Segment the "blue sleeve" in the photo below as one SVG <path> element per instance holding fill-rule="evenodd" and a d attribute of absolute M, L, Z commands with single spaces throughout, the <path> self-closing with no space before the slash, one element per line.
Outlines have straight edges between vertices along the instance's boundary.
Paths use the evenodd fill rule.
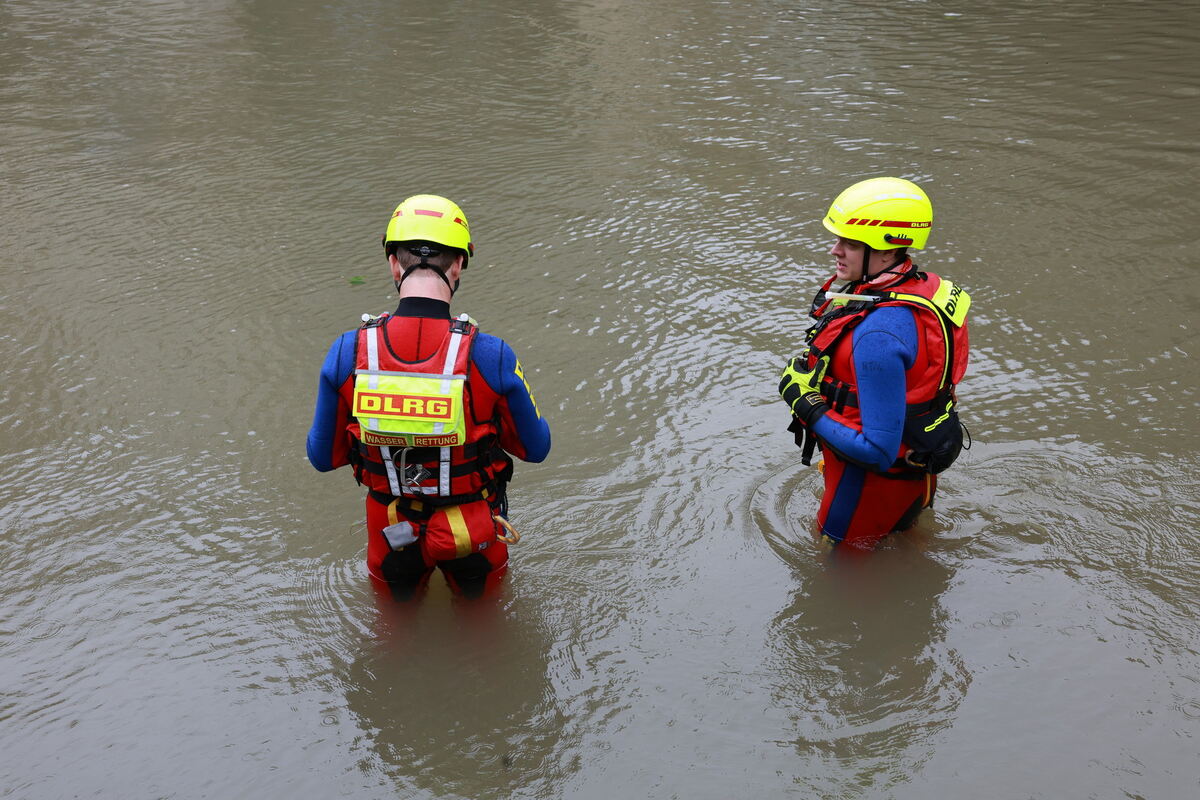
<path fill-rule="evenodd" d="M 500 397 L 500 443 L 505 450 L 523 460 L 530 462 L 541 462 L 547 457 L 551 446 L 551 438 L 548 424 L 539 411 L 531 388 L 519 360 L 509 345 L 497 337 L 481 333 L 476 338 L 472 355 L 473 361 L 481 376 Z"/>
<path fill-rule="evenodd" d="M 356 331 L 351 330 L 343 334 L 333 342 L 321 368 L 313 421 L 307 437 L 307 455 L 311 464 L 319 471 L 329 471 L 346 463 L 346 443 L 342 435 L 343 427 L 340 410 L 340 388 L 354 371 L 355 357 Z"/>
<path fill-rule="evenodd" d="M 853 461 L 875 466 L 882 470 L 890 468 L 900 447 L 906 412 L 906 372 L 915 361 L 918 346 L 916 323 L 911 309 L 899 306 L 881 307 L 867 315 L 853 332 L 852 348 L 862 429 L 861 433 L 825 415 L 815 423 L 813 431 L 824 442 Z"/>

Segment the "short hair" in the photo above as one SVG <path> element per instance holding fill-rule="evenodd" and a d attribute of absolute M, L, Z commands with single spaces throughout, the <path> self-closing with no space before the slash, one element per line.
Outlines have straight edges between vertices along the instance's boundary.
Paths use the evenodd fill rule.
<path fill-rule="evenodd" d="M 410 243 L 392 243 L 388 242 L 388 255 L 395 254 L 399 261 L 401 268 L 405 270 L 419 264 L 423 261 L 430 266 L 444 272 L 452 266 L 455 260 L 463 252 L 455 248 L 447 248 L 436 245 L 430 245 L 438 253 L 427 256 L 422 256 L 413 252 L 407 247 Z"/>

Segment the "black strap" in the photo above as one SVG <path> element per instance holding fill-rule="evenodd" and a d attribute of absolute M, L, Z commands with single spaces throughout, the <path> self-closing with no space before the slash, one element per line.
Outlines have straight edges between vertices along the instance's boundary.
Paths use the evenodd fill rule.
<path fill-rule="evenodd" d="M 396 283 L 398 290 L 406 278 L 418 269 L 427 269 L 433 271 L 451 290 L 452 295 L 455 289 L 444 272 L 440 269 L 424 260 L 423 260 L 409 267 L 402 273 L 400 280 Z"/>
<path fill-rule="evenodd" d="M 830 379 L 822 382 L 820 389 L 822 395 L 834 410 L 840 413 L 845 408 L 859 408 L 857 392 L 849 388 L 848 384 Z M 943 404 L 950 397 L 953 390 L 953 385 L 949 390 L 941 391 L 931 400 L 906 405 L 906 417 L 917 416 L 926 413 L 934 408 Z"/>
<path fill-rule="evenodd" d="M 483 476 L 484 486 L 477 492 L 448 496 L 426 495 L 410 498 L 406 495 L 401 498 L 402 503 L 412 499 L 433 506 L 456 505 L 474 501 L 500 493 L 513 474 L 513 463 L 499 444 L 498 436 L 491 434 L 461 446 L 461 461 L 450 465 L 450 479 L 476 474 Z M 440 448 L 409 448 L 404 460 L 409 467 L 424 466 L 440 468 Z M 351 453 L 356 452 L 362 464 L 356 469 L 356 477 L 366 472 L 385 478 L 388 474 L 385 463 L 368 458 L 369 447 L 358 440 Z M 396 496 L 370 489 L 370 495 L 382 503 L 390 503 Z M 498 470 L 493 470 L 493 464 L 504 462 Z"/>
<path fill-rule="evenodd" d="M 491 456 L 493 451 L 498 445 L 498 438 L 493 434 L 489 434 L 474 442 L 469 442 L 460 446 L 461 458 L 465 461 L 479 461 L 481 456 L 487 459 Z M 405 459 L 407 463 L 431 463 L 440 462 L 440 447 L 417 447 L 408 449 Z M 369 455 L 371 446 L 357 441 L 357 451 L 370 463 L 374 463 L 382 469 L 382 462 L 370 462 Z M 398 451 L 405 448 L 393 444 L 392 449 Z"/>
<path fill-rule="evenodd" d="M 397 497 L 388 493 L 372 489 L 368 490 L 368 495 L 375 501 L 387 506 L 397 499 L 397 511 L 407 517 L 418 519 L 426 519 L 438 508 L 448 506 L 461 505 L 485 499 L 494 506 L 503 498 L 499 487 L 494 481 L 475 492 L 443 497 L 434 495 L 408 496 Z"/>
<path fill-rule="evenodd" d="M 832 378 L 823 380 L 819 388 L 820 393 L 835 412 L 842 413 L 847 406 L 857 408 L 857 395 L 850 388 L 849 384 Z"/>
<path fill-rule="evenodd" d="M 817 437 L 805 429 L 806 433 L 804 443 L 801 449 L 801 461 L 803 465 L 807 466 L 811 465 L 811 460 L 817 444 Z"/>
<path fill-rule="evenodd" d="M 454 463 L 450 465 L 449 475 L 452 479 L 467 476 L 478 471 L 477 463 L 473 462 Z M 361 470 L 380 477 L 388 476 L 386 465 L 380 462 L 363 459 Z M 422 462 L 409 460 L 406 465 L 410 468 L 431 464 L 429 462 Z"/>
<path fill-rule="evenodd" d="M 794 416 L 787 430 L 793 433 L 796 445 L 801 449 L 801 463 L 806 466 L 811 466 L 811 460 L 818 443 L 817 438 L 802 422 L 799 418 Z"/>

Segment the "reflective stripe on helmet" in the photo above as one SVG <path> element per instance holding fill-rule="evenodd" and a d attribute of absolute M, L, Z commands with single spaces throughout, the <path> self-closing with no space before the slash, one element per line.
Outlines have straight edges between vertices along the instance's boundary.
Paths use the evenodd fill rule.
<path fill-rule="evenodd" d="M 458 206 L 447 198 L 435 195 L 416 195 L 405 199 L 393 212 L 383 238 L 385 247 L 392 243 L 415 241 L 425 241 L 462 251 L 465 259 L 473 258 L 474 253 L 469 226 L 466 216 Z"/>
<path fill-rule="evenodd" d="M 928 197 L 920 187 L 910 181 L 885 176 L 861 181 L 847 188 L 834 200 L 822 222 L 827 229 L 838 236 L 861 242 L 877 250 L 897 249 L 903 247 L 921 248 L 925 246 L 932 226 L 933 210 Z M 903 234 L 885 233 L 886 229 L 899 229 L 907 232 Z"/>
<path fill-rule="evenodd" d="M 931 222 L 915 221 L 909 221 L 850 218 L 844 224 L 851 225 L 865 225 L 889 227 L 910 228 L 927 228 L 931 226 Z"/>

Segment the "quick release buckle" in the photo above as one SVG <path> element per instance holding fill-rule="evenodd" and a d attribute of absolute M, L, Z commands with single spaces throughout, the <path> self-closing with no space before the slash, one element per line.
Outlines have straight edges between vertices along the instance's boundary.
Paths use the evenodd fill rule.
<path fill-rule="evenodd" d="M 404 487 L 415 490 L 420 489 L 422 482 L 430 478 L 431 474 L 422 464 L 407 464 L 407 453 L 411 448 L 401 448 L 398 456 L 399 478 Z"/>

